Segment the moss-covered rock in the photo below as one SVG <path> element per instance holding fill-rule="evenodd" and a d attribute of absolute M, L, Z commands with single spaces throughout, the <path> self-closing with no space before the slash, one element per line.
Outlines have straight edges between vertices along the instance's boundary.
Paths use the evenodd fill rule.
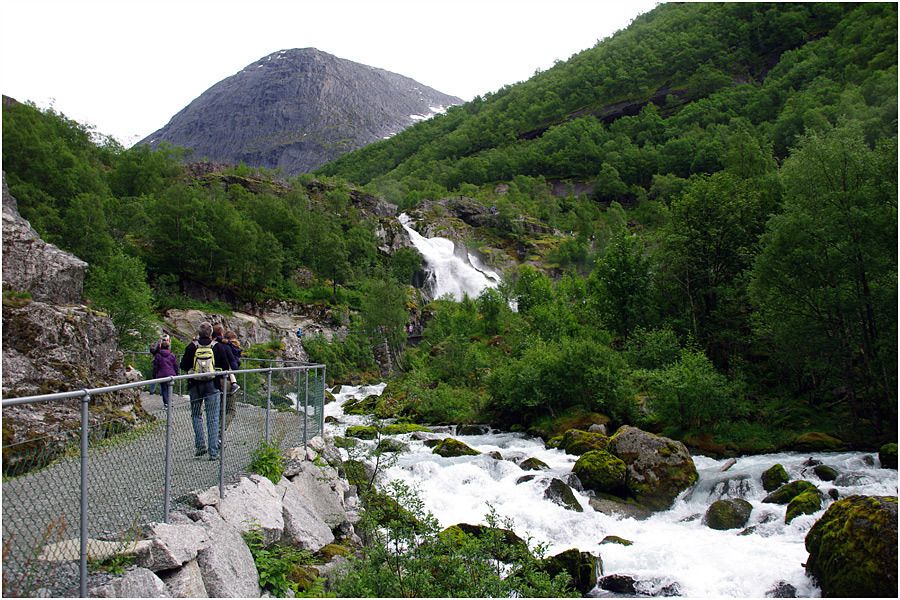
<path fill-rule="evenodd" d="M 804 434 L 800 435 L 788 444 L 788 449 L 801 452 L 822 452 L 837 451 L 844 448 L 844 442 L 830 435 L 820 432 L 809 432 Z"/>
<path fill-rule="evenodd" d="M 519 464 L 520 468 L 524 470 L 546 470 L 550 468 L 546 463 L 535 457 L 530 457 Z"/>
<path fill-rule="evenodd" d="M 821 509 L 823 497 L 820 491 L 816 489 L 814 490 L 806 491 L 796 496 L 788 503 L 785 518 L 785 524 L 789 524 L 793 519 L 801 515 L 808 514 L 813 514 Z"/>
<path fill-rule="evenodd" d="M 602 569 L 602 562 L 600 557 L 573 548 L 546 559 L 542 567 L 552 578 L 561 573 L 568 573 L 575 589 L 585 595 L 589 593 L 597 584 L 598 576 Z"/>
<path fill-rule="evenodd" d="M 544 493 L 544 497 L 565 508 L 577 512 L 583 512 L 583 508 L 578 501 L 569 485 L 557 478 L 553 478 Z"/>
<path fill-rule="evenodd" d="M 749 519 L 752 509 L 752 505 L 747 501 L 740 498 L 728 498 L 719 500 L 710 505 L 703 519 L 704 524 L 712 529 L 719 530 L 737 529 L 745 526 Z"/>
<path fill-rule="evenodd" d="M 378 433 L 377 428 L 373 426 L 351 426 L 346 429 L 345 435 L 349 437 L 367 440 L 374 440 Z"/>
<path fill-rule="evenodd" d="M 607 450 L 609 443 L 609 438 L 603 434 L 573 429 L 569 429 L 558 441 L 556 447 L 570 454 L 581 455 L 589 451 L 596 450 Z"/>
<path fill-rule="evenodd" d="M 430 432 L 431 430 L 427 427 L 412 423 L 393 423 L 384 426 L 381 431 L 385 435 L 399 435 L 417 432 Z"/>
<path fill-rule="evenodd" d="M 823 481 L 833 481 L 837 478 L 839 474 L 837 470 L 832 467 L 822 464 L 824 465 L 816 465 L 814 468 L 814 473 Z"/>
<path fill-rule="evenodd" d="M 626 465 L 626 488 L 642 504 L 654 510 L 665 510 L 669 508 L 680 493 L 693 485 L 698 480 L 698 474 L 692 459 L 685 446 L 680 442 L 646 432 L 634 427 L 622 426 L 610 439 L 609 452 L 622 460 Z"/>
<path fill-rule="evenodd" d="M 882 468 L 897 469 L 898 467 L 898 460 L 897 453 L 898 445 L 895 443 L 886 443 L 879 450 L 879 460 Z"/>
<path fill-rule="evenodd" d="M 573 472 L 579 479 L 584 487 L 593 491 L 616 494 L 621 493 L 625 490 L 626 465 L 622 460 L 603 450 L 593 450 L 582 455 L 576 462 L 573 468 Z"/>
<path fill-rule="evenodd" d="M 367 488 L 375 472 L 364 463 L 360 461 L 351 459 L 342 463 L 342 468 L 350 485 L 355 485 L 359 488 Z"/>
<path fill-rule="evenodd" d="M 362 415 L 374 414 L 379 398 L 377 395 L 371 395 L 361 399 L 353 398 L 343 403 L 342 407 L 345 414 Z"/>
<path fill-rule="evenodd" d="M 356 439 L 339 436 L 334 436 L 334 445 L 339 448 L 347 449 L 358 445 L 359 441 Z"/>
<path fill-rule="evenodd" d="M 618 536 L 610 535 L 605 537 L 601 540 L 600 545 L 611 544 L 615 544 L 625 546 L 629 546 L 634 545 L 632 541 L 620 537 Z"/>
<path fill-rule="evenodd" d="M 766 492 L 771 492 L 777 489 L 781 486 L 789 482 L 789 478 L 787 472 L 781 464 L 776 464 L 764 471 L 761 477 L 763 486 Z"/>
<path fill-rule="evenodd" d="M 766 496 L 762 502 L 766 503 L 781 504 L 787 504 L 797 496 L 805 492 L 812 491 L 817 491 L 816 486 L 809 482 L 801 480 L 797 480 L 781 486 L 777 489 Z"/>
<path fill-rule="evenodd" d="M 806 536 L 805 543 L 809 556 L 806 565 L 806 572 L 817 581 L 824 597 L 898 597 L 897 569 L 898 553 L 898 538 L 897 497 L 871 497 L 855 495 L 835 502 L 815 524 Z"/>
<path fill-rule="evenodd" d="M 452 544 L 459 544 L 463 542 L 465 537 L 472 537 L 485 544 L 487 550 L 493 558 L 506 562 L 511 562 L 516 559 L 532 555 L 526 542 L 511 530 L 483 525 L 475 525 L 464 523 L 459 523 L 445 529 L 438 534 L 445 543 Z"/>
<path fill-rule="evenodd" d="M 409 451 L 410 446 L 398 440 L 391 438 L 382 438 L 376 446 L 376 450 L 383 453 L 400 453 Z"/>
<path fill-rule="evenodd" d="M 339 556 L 347 557 L 352 554 L 351 550 L 346 546 L 332 543 L 333 544 L 328 544 L 320 549 L 316 554 L 319 557 L 326 563 L 330 562 L 334 557 Z"/>
<path fill-rule="evenodd" d="M 314 566 L 304 565 L 295 565 L 287 577 L 289 581 L 296 584 L 298 589 L 302 592 L 309 591 L 316 583 L 319 576 L 319 572 Z"/>
<path fill-rule="evenodd" d="M 481 453 L 473 449 L 464 443 L 452 438 L 445 438 L 438 443 L 432 450 L 433 453 L 445 457 L 454 457 L 470 455 L 477 455 Z"/>

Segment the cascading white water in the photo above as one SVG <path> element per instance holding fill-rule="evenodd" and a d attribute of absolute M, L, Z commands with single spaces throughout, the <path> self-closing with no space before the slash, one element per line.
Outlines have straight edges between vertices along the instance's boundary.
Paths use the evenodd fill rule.
<path fill-rule="evenodd" d="M 856 452 L 820 454 L 785 453 L 742 457 L 727 472 L 720 471 L 725 462 L 695 455 L 694 459 L 700 478 L 696 485 L 678 498 L 672 508 L 644 520 L 606 515 L 591 509 L 588 494 L 574 492 L 585 512 L 570 511 L 544 498 L 544 491 L 551 478 L 567 478 L 577 457 L 544 446 L 541 440 L 517 434 L 496 432 L 485 435 L 456 437 L 485 455 L 450 458 L 440 457 L 409 435 L 399 437 L 411 447 L 384 476 L 403 481 L 413 486 L 443 527 L 462 522 L 483 523 L 490 504 L 501 517 L 511 517 L 517 534 L 548 544 L 548 556 L 573 547 L 602 556 L 604 574 L 628 575 L 639 581 L 645 594 L 659 593 L 666 585 L 677 584 L 680 595 L 696 597 L 763 597 L 781 581 L 795 586 L 798 597 L 816 597 L 821 594 L 802 567 L 808 556 L 804 544 L 805 535 L 824 510 L 796 518 L 788 525 L 784 525 L 784 506 L 763 503 L 762 472 L 776 463 L 783 464 L 791 479 L 807 479 L 824 492 L 836 487 L 841 497 L 857 494 L 874 495 L 897 495 L 897 471 L 877 468 L 876 455 Z M 715 499 L 739 496 L 750 502 L 753 508 L 747 530 L 716 531 L 703 525 L 701 516 Z M 326 427 L 330 434 L 339 435 L 347 425 L 364 423 L 366 418 L 343 414 L 341 405 L 346 399 L 380 393 L 381 389 L 343 386 L 335 402 L 326 406 L 325 414 L 338 417 L 343 424 Z M 821 482 L 804 463 L 811 456 L 842 473 L 834 482 Z M 535 456 L 549 465 L 549 471 L 523 471 L 516 462 Z M 635 542 L 630 546 L 599 543 L 608 534 Z M 499 451 L 505 460 L 496 460 L 485 453 Z M 537 475 L 533 480 L 517 483 L 524 475 Z"/>
<path fill-rule="evenodd" d="M 400 215 L 399 221 L 408 234 L 413 245 L 424 257 L 429 275 L 426 285 L 433 299 L 448 294 L 458 301 L 467 295 L 471 298 L 478 297 L 485 288 L 498 286 L 501 279 L 497 273 L 485 266 L 477 256 L 467 251 L 464 247 L 458 246 L 451 240 L 439 237 L 425 238 L 410 226 L 410 217 L 404 213 Z"/>

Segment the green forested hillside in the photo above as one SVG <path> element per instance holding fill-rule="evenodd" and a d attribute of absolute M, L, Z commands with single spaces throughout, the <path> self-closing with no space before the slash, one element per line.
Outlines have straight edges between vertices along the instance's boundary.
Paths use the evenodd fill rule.
<path fill-rule="evenodd" d="M 311 340 L 306 349 L 338 379 L 372 367 L 371 344 L 385 332 L 401 334 L 406 310 L 415 309 L 426 324 L 422 344 L 406 350 L 378 413 L 433 422 L 486 421 L 548 434 L 597 414 L 681 437 L 711 452 L 772 450 L 805 431 L 820 430 L 868 447 L 897 437 L 897 8 L 895 4 L 664 4 L 612 37 L 523 83 L 508 86 L 326 165 L 317 176 L 286 181 L 241 167 L 199 174 L 179 166 L 178 150 L 123 149 L 57 113 L 4 102 L 3 165 L 11 191 L 41 235 L 91 262 L 86 294 L 116 317 L 121 331 L 145 328 L 154 311 L 195 302 L 188 293 L 200 286 L 229 301 L 283 298 L 331 304 L 334 314 L 353 314 L 353 333 L 343 344 Z M 491 225 L 474 230 L 472 244 L 489 246 L 522 265 L 507 272 L 500 288 L 463 302 L 410 306 L 403 289 L 421 262 L 409 249 L 386 256 L 377 251 L 375 220 L 357 205 L 359 187 L 408 209 L 454 194 L 484 204 Z M 590 194 L 563 193 L 586 186 Z"/>

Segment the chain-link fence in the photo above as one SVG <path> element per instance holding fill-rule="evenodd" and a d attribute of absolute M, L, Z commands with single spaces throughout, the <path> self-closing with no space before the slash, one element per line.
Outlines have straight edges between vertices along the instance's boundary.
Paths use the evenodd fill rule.
<path fill-rule="evenodd" d="M 189 504 L 191 492 L 222 486 L 246 472 L 256 449 L 264 442 L 276 443 L 283 448 L 304 446 L 309 439 L 323 432 L 325 367 L 317 364 L 234 371 L 240 388 L 233 394 L 226 382 L 226 394 L 192 398 L 186 387 L 193 375 L 137 382 L 86 391 L 3 400 L 3 416 L 25 404 L 44 403 L 44 408 L 68 406 L 68 420 L 60 432 L 31 438 L 3 445 L 3 596 L 86 595 L 87 564 L 120 552 L 138 539 L 142 523 L 166 520 L 173 509 Z M 107 394 L 138 389 L 143 409 L 117 414 Z M 172 387 L 169 405 L 165 407 L 160 392 L 163 385 Z M 41 420 L 65 412 L 43 411 Z M 145 391 L 156 382 L 156 395 Z"/>

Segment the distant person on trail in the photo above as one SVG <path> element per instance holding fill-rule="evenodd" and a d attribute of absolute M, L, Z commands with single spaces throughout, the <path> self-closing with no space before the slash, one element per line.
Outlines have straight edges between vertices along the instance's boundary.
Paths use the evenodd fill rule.
<path fill-rule="evenodd" d="M 212 337 L 213 327 L 206 321 L 199 325 L 197 339 L 187 346 L 179 366 L 183 372 L 199 374 L 199 376 L 188 380 L 188 390 L 191 404 L 192 422 L 195 438 L 195 457 L 200 458 L 208 452 L 210 460 L 218 460 L 220 431 L 219 425 L 220 411 L 220 392 L 221 386 L 216 380 L 224 380 L 223 376 L 216 377 L 215 373 L 230 368 L 223 344 L 219 344 Z M 206 416 L 206 436 L 210 445 L 207 450 L 204 434 L 202 413 L 205 408 Z"/>
<path fill-rule="evenodd" d="M 170 341 L 169 335 L 164 332 L 163 331 L 163 335 L 155 341 L 149 346 L 149 351 L 151 355 L 151 364 L 154 359 L 161 345 L 162 341 Z M 156 393 L 156 384 L 151 384 L 149 387 L 149 392 L 151 395 Z"/>
<path fill-rule="evenodd" d="M 170 350 L 170 343 L 168 336 L 160 341 L 158 349 L 154 356 L 152 365 L 153 379 L 162 377 L 175 376 L 178 374 L 178 364 L 175 356 Z M 172 382 L 160 383 L 160 391 L 163 401 L 164 406 L 168 407 L 172 386 Z"/>
<path fill-rule="evenodd" d="M 300 339 L 302 338 L 302 327 L 298 326 L 296 333 L 297 338 Z"/>
<path fill-rule="evenodd" d="M 242 348 L 235 332 L 229 330 L 225 335 L 225 342 L 230 348 L 235 359 L 238 368 L 240 367 L 240 363 L 242 352 Z M 231 384 L 230 393 L 234 394 L 241 389 L 237 382 L 236 375 L 232 374 L 228 376 Z"/>
<path fill-rule="evenodd" d="M 217 386 L 222 393 L 226 395 L 226 401 L 223 430 L 227 430 L 234 417 L 235 411 L 235 403 L 233 393 L 235 390 L 231 386 L 231 380 L 236 386 L 236 377 L 232 374 L 226 378 L 224 377 L 217 379 Z M 240 366 L 240 361 L 234 352 L 234 348 L 225 339 L 225 331 L 223 325 L 218 324 L 213 327 L 213 336 L 216 341 L 221 347 L 226 357 L 228 366 L 223 370 L 237 370 Z M 226 385 L 230 386 L 226 394 Z"/>

